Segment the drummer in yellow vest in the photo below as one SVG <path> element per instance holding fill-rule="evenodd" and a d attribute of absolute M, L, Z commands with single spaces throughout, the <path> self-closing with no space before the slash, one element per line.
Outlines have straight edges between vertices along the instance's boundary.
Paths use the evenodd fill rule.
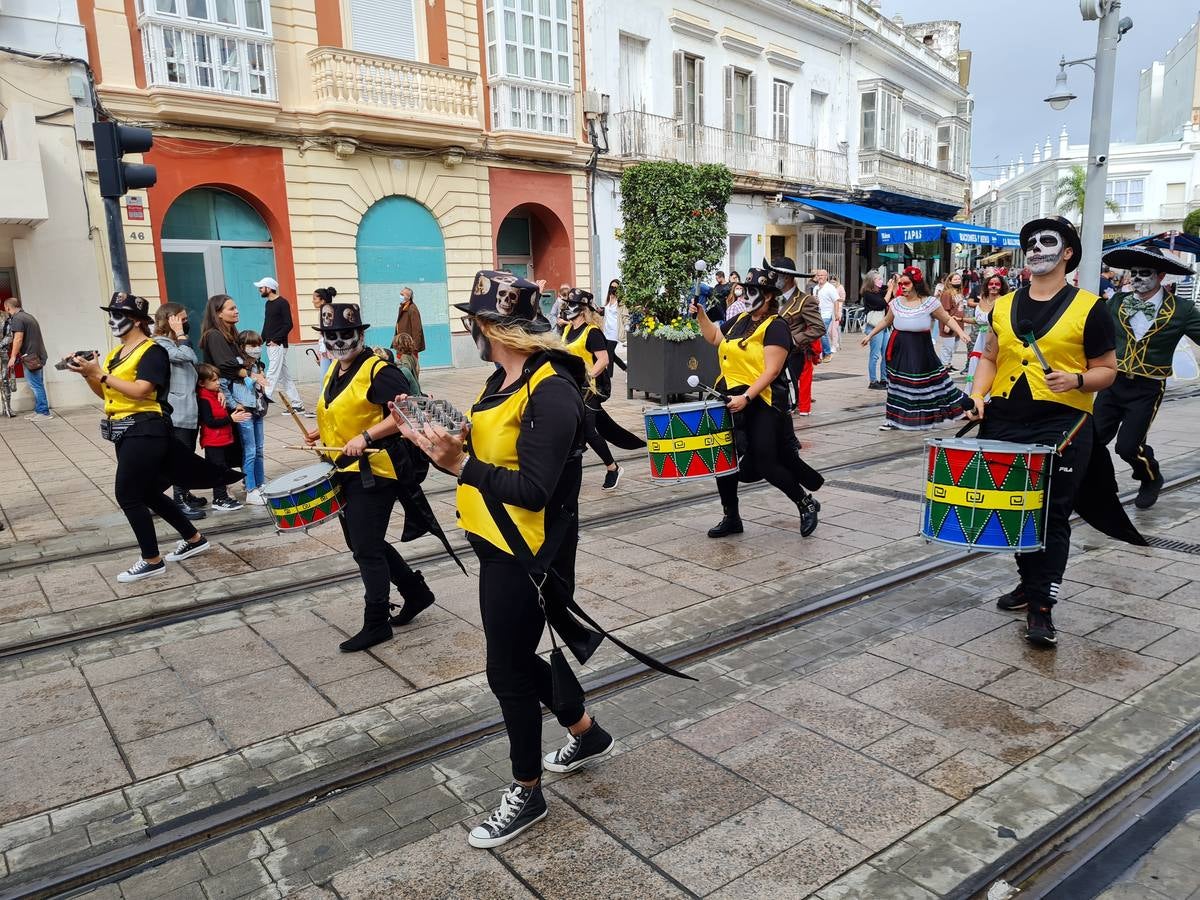
<path fill-rule="evenodd" d="M 405 625 L 436 599 L 419 571 L 413 571 L 386 537 L 391 515 L 405 481 L 414 478 L 407 451 L 397 436 L 399 430 L 386 405 L 398 395 L 407 395 L 413 390 L 399 369 L 374 354 L 365 344 L 365 329 L 358 304 L 331 303 L 321 306 L 319 331 L 334 363 L 328 368 L 317 406 L 317 428 L 308 433 L 308 443 L 343 449 L 334 461 L 343 493 L 344 510 L 340 521 L 347 546 L 351 550 L 364 585 L 364 614 L 362 630 L 338 646 L 342 652 L 362 651 L 393 637 L 393 626 Z M 390 616 L 390 587 L 394 584 L 405 601 L 398 615 Z M 364 453 L 368 448 L 379 448 L 380 452 Z"/>
<path fill-rule="evenodd" d="M 585 432 L 587 443 L 605 465 L 606 471 L 602 491 L 611 492 L 616 488 L 622 472 L 604 438 L 597 432 L 596 415 L 611 392 L 608 344 L 601 329 L 597 325 L 599 317 L 593 305 L 593 294 L 579 288 L 574 288 L 568 293 L 562 317 L 568 324 L 563 334 L 563 341 L 568 351 L 582 360 L 592 382 L 585 392 Z"/>
<path fill-rule="evenodd" d="M 795 386 L 786 373 L 786 363 L 793 346 L 789 326 L 778 314 L 779 290 L 772 272 L 751 268 L 742 283 L 751 308 L 718 326 L 710 320 L 703 306 L 693 301 L 691 308 L 707 341 L 717 347 L 721 371 L 718 387 L 728 396 L 727 406 L 733 415 L 735 444 L 740 472 L 716 478 L 724 518 L 707 533 L 712 539 L 744 532 L 738 504 L 738 483 L 765 479 L 798 505 L 801 536 L 810 536 L 817 527 L 820 504 L 805 489 L 816 490 L 823 484 L 823 476 L 801 461 L 789 411 L 793 403 L 788 392 Z"/>
<path fill-rule="evenodd" d="M 1055 216 L 1031 221 L 1021 229 L 1020 240 L 1032 278 L 1031 284 L 996 300 L 990 319 L 990 330 L 975 373 L 972 395 L 975 405 L 972 419 L 982 419 L 980 438 L 1060 447 L 1051 472 L 1044 530 L 1044 550 L 1015 556 L 1021 583 L 996 601 L 1002 610 L 1027 609 L 1026 639 L 1035 646 L 1053 648 L 1058 641 L 1052 614 L 1070 551 L 1070 517 L 1089 466 L 1093 443 L 1092 409 L 1096 393 L 1108 387 L 1116 377 L 1115 324 L 1101 297 L 1068 284 L 1065 277 L 1079 265 L 1081 242 L 1074 226 L 1067 219 Z M 1038 350 L 1050 370 L 1044 373 Z"/>

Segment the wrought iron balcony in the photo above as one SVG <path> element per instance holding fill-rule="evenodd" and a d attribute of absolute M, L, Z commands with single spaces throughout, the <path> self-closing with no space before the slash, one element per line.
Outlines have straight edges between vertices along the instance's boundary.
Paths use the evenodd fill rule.
<path fill-rule="evenodd" d="M 685 123 L 672 118 L 635 111 L 615 113 L 610 137 L 615 155 L 630 159 L 676 160 L 691 163 L 723 164 L 736 174 L 791 183 L 846 187 L 848 183 L 846 154 L 713 127 Z"/>

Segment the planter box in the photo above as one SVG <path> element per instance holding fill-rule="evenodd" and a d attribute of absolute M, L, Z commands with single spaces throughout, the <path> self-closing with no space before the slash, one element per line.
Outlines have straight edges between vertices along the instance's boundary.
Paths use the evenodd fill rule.
<path fill-rule="evenodd" d="M 634 391 L 641 391 L 663 403 L 671 397 L 697 393 L 697 389 L 690 387 L 687 382 L 688 376 L 697 375 L 703 384 L 714 385 L 720 371 L 716 348 L 700 337 L 684 342 L 674 342 L 631 335 L 627 339 L 628 368 L 627 377 L 627 398 L 632 399 Z"/>

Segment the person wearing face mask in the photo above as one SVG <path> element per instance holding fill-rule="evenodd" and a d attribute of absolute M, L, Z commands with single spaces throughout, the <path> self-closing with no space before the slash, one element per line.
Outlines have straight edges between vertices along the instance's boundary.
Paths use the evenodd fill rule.
<path fill-rule="evenodd" d="M 749 304 L 746 298 L 744 286 L 740 283 L 736 282 L 732 282 L 726 309 L 726 320 L 732 320 L 749 308 Z"/>
<path fill-rule="evenodd" d="M 798 415 L 807 416 L 811 414 L 812 394 L 812 381 L 814 366 L 822 359 L 821 344 L 825 337 L 827 327 L 817 299 L 800 289 L 797 278 L 808 278 L 808 274 L 797 271 L 794 261 L 788 257 L 777 257 L 769 263 L 764 259 L 763 270 L 769 273 L 779 294 L 779 315 L 788 327 L 793 344 L 786 364 L 791 382 L 796 386 L 794 407 Z"/>
<path fill-rule="evenodd" d="M 364 613 L 362 630 L 338 646 L 342 652 L 360 652 L 392 638 L 394 626 L 404 626 L 436 600 L 420 572 L 412 569 L 388 540 L 386 534 L 395 504 L 399 499 L 405 507 L 405 541 L 429 530 L 446 543 L 419 485 L 425 473 L 418 470 L 398 435 L 398 429 L 387 408 L 395 396 L 412 394 L 412 387 L 397 367 L 380 358 L 365 343 L 366 325 L 357 304 L 333 303 L 322 307 L 320 323 L 317 327 L 335 363 L 328 372 L 317 403 L 317 427 L 307 434 L 307 442 L 341 450 L 332 462 L 337 468 L 345 504 L 340 522 L 347 546 L 352 552 L 364 586 Z M 391 617 L 390 591 L 393 584 L 405 602 L 399 613 Z M 421 529 L 414 528 L 413 518 L 426 517 Z M 381 451 L 367 454 L 369 448 Z"/>
<path fill-rule="evenodd" d="M 997 606 L 1004 610 L 1027 609 L 1025 639 L 1037 647 L 1054 648 L 1058 641 L 1052 613 L 1069 555 L 1073 507 L 1093 526 L 1131 543 L 1145 543 L 1120 507 L 1110 457 L 1101 445 L 1095 454 L 1092 413 L 1096 393 L 1111 385 L 1116 376 L 1115 324 L 1099 296 L 1068 284 L 1065 277 L 1077 267 L 1082 247 L 1076 228 L 1065 218 L 1055 216 L 1030 220 L 1019 233 L 1031 279 L 1030 284 L 996 299 L 971 392 L 975 407 L 970 418 L 981 421 L 980 438 L 1058 447 L 1050 463 L 1049 486 L 1045 501 L 1044 550 L 1015 555 L 1020 579 L 1018 586 L 998 599 Z M 1050 371 L 1045 371 L 1027 336 L 1031 331 Z"/>
<path fill-rule="evenodd" d="M 590 380 L 585 393 L 585 431 L 587 444 L 606 466 L 606 472 L 601 489 L 606 493 L 615 490 L 623 470 L 615 461 L 605 437 L 611 436 L 616 444 L 623 449 L 638 449 L 646 446 L 644 441 L 621 428 L 601 409 L 611 392 L 607 343 L 598 325 L 599 317 L 594 307 L 592 293 L 578 288 L 571 288 L 562 316 L 569 324 L 562 338 L 568 351 L 582 360 Z"/>
<path fill-rule="evenodd" d="M 584 447 L 584 391 L 589 383 L 581 358 L 569 353 L 538 311 L 538 286 L 504 272 L 478 271 L 468 303 L 455 304 L 484 361 L 495 364 L 469 414 L 470 426 L 456 435 L 432 424 L 417 432 L 401 422 L 401 432 L 440 469 L 458 478 L 457 518 L 479 560 L 479 602 L 486 643 L 486 680 L 500 705 L 510 746 L 512 780 L 492 814 L 468 833 L 468 844 L 479 849 L 503 845 L 548 815 L 540 780 L 543 769 L 566 774 L 607 757 L 615 741 L 587 711 L 584 693 L 572 676 L 557 643 L 560 638 L 580 662 L 587 662 L 605 635 L 640 661 L 668 674 L 678 674 L 606 634 L 573 600 L 578 538 L 578 511 Z M 544 704 L 568 732 L 566 744 L 542 757 L 542 708 Z M 549 663 L 536 652 L 548 623 L 556 648 Z"/>
<path fill-rule="evenodd" d="M 793 344 L 788 324 L 779 316 L 779 291 L 775 274 L 769 271 L 752 269 L 747 272 L 745 285 L 751 298 L 751 309 L 719 325 L 711 321 L 697 302 L 691 305 L 705 339 L 716 347 L 722 374 L 716 385 L 727 397 L 727 405 L 733 416 L 734 441 L 739 461 L 739 472 L 716 477 L 724 518 L 707 533 L 711 539 L 744 532 L 739 510 L 738 483 L 763 479 L 782 492 L 798 507 L 801 536 L 808 537 L 817 528 L 820 504 L 808 491 L 820 489 L 825 479 L 801 460 L 789 413 L 790 378 L 785 365 Z"/>
<path fill-rule="evenodd" d="M 872 329 L 883 321 L 891 295 L 891 286 L 885 286 L 884 279 L 879 272 L 872 270 L 866 273 L 860 287 L 860 296 L 864 310 L 864 328 Z M 882 329 L 876 333 L 869 343 L 868 372 L 868 389 L 885 390 L 887 386 L 884 350 L 890 329 Z"/>
<path fill-rule="evenodd" d="M 944 287 L 938 298 L 942 307 L 959 327 L 956 333 L 948 324 L 941 324 L 939 329 L 938 356 L 942 363 L 949 371 L 954 372 L 953 357 L 957 349 L 960 335 L 965 343 L 967 339 L 962 329 L 964 318 L 964 302 L 962 294 L 962 279 L 960 274 L 951 274 L 943 281 Z"/>
<path fill-rule="evenodd" d="M 1096 441 L 1104 446 L 1116 439 L 1116 454 L 1129 465 L 1140 486 L 1135 504 L 1140 510 L 1154 506 L 1165 480 L 1147 437 L 1164 395 L 1167 378 L 1172 374 L 1172 357 L 1184 336 L 1200 344 L 1200 313 L 1193 303 L 1181 301 L 1164 290 L 1163 281 L 1167 275 L 1190 276 L 1192 268 L 1174 259 L 1155 245 L 1118 248 L 1103 256 L 1105 263 L 1130 272 L 1132 292 L 1115 294 L 1106 302 L 1116 324 L 1117 379 L 1095 398 Z"/>
<path fill-rule="evenodd" d="M 188 339 L 190 328 L 187 310 L 181 305 L 169 302 L 161 305 L 155 313 L 153 333 L 154 339 L 167 353 L 170 363 L 170 391 L 168 397 L 173 435 L 191 452 L 195 450 L 198 431 L 198 410 L 196 396 L 197 375 L 196 371 L 197 357 Z M 173 489 L 173 498 L 185 516 L 193 521 L 207 517 L 204 508 L 207 501 L 176 485 Z"/>
<path fill-rule="evenodd" d="M 865 348 L 880 332 L 893 328 L 885 349 L 887 380 L 886 418 L 879 430 L 928 430 L 938 423 L 959 417 L 972 406 L 968 397 L 954 383 L 949 373 L 935 353 L 930 332 L 936 322 L 947 326 L 961 339 L 966 339 L 962 329 L 934 297 L 929 296 L 926 282 L 920 269 L 909 265 L 897 278 L 898 294 L 890 301 L 888 311 L 880 322 L 863 336 L 861 343 Z"/>
<path fill-rule="evenodd" d="M 621 285 L 619 279 L 614 279 L 609 283 L 605 304 L 603 310 L 603 330 L 609 354 L 608 376 L 611 380 L 614 370 L 614 366 L 620 367 L 623 371 L 627 371 L 627 365 L 617 354 L 617 347 L 623 336 L 624 330 L 623 313 L 620 295 Z"/>
<path fill-rule="evenodd" d="M 236 382 L 232 385 L 232 397 L 236 411 L 241 410 L 249 415 L 245 418 L 238 417 L 237 425 L 242 451 L 242 469 L 245 476 L 245 504 L 262 506 L 267 503 L 260 490 L 265 481 L 264 422 L 270 401 L 266 393 L 266 379 L 262 337 L 258 332 L 248 330 L 238 333 L 239 346 L 248 374 L 240 383 Z"/>
<path fill-rule="evenodd" d="M 146 299 L 117 291 L 103 311 L 108 312 L 110 332 L 119 343 L 102 363 L 94 357 L 69 356 L 66 367 L 82 376 L 92 391 L 104 401 L 105 417 L 101 426 L 102 435 L 115 444 L 117 463 L 114 494 L 138 541 L 141 559 L 116 577 L 119 583 L 130 583 L 165 574 L 165 562 L 185 560 L 209 550 L 209 543 L 164 491 L 172 483 L 187 489 L 233 483 L 241 475 L 226 468 L 211 465 L 188 450 L 174 437 L 170 419 L 170 360 L 165 350 L 150 337 L 150 317 Z M 152 514 L 157 514 L 182 537 L 165 559 L 160 553 Z"/>
<path fill-rule="evenodd" d="M 976 334 L 972 348 L 969 353 L 966 381 L 968 393 L 972 392 L 976 371 L 986 343 L 986 336 L 990 329 L 989 320 L 996 301 L 1009 290 L 1003 277 L 998 274 L 992 274 L 986 278 L 983 288 L 983 294 L 973 306 L 972 310 Z"/>

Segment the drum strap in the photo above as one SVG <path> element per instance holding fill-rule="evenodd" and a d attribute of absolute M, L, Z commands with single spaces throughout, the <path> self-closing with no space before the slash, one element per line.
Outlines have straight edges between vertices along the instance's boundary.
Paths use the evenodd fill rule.
<path fill-rule="evenodd" d="M 553 640 L 554 630 L 574 624 L 572 616 L 577 616 L 585 622 L 595 634 L 596 639 L 586 641 L 583 646 L 564 635 L 564 639 L 580 663 L 586 662 L 600 642 L 599 638 L 607 638 L 643 665 L 665 674 L 689 680 L 695 679 L 631 647 L 609 633 L 589 616 L 576 602 L 570 585 L 549 564 L 556 554 L 572 523 L 573 516 L 559 514 L 546 532 L 545 539 L 537 555 L 533 553 L 508 512 L 500 501 L 487 494 L 483 494 L 484 501 L 501 534 L 537 589 L 539 598 Z M 565 609 L 556 614 L 555 610 L 548 608 L 542 591 L 549 578 L 554 578 L 563 589 L 558 593 Z"/>

